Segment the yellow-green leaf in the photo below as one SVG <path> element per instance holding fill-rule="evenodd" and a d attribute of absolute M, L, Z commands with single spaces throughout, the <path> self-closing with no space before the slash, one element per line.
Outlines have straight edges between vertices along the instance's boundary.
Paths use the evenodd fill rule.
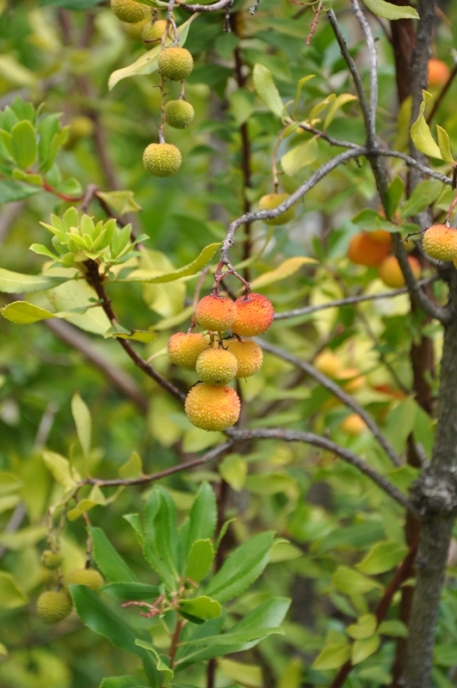
<path fill-rule="evenodd" d="M 407 552 L 407 546 L 393 542 L 377 542 L 364 558 L 355 566 L 360 572 L 371 575 L 376 575 L 390 570 L 399 563 L 403 559 Z"/>
<path fill-rule="evenodd" d="M 7 654 L 8 656 L 8 651 L 6 647 L 3 643 L 0 643 L 0 655 L 6 656 Z"/>
<path fill-rule="evenodd" d="M 358 99 L 354 95 L 347 93 L 343 93 L 338 96 L 332 103 L 327 114 L 323 127 L 324 131 L 326 130 L 333 120 L 338 109 L 342 107 L 347 103 Z"/>
<path fill-rule="evenodd" d="M 301 659 L 297 658 L 293 658 L 288 664 L 282 674 L 277 688 L 298 688 L 302 685 L 303 669 L 303 664 Z"/>
<path fill-rule="evenodd" d="M 366 7 L 376 15 L 382 18 L 390 20 L 407 19 L 419 19 L 419 15 L 415 9 L 409 6 L 395 5 L 384 0 L 363 0 Z"/>
<path fill-rule="evenodd" d="M 12 148 L 14 157 L 20 168 L 27 170 L 35 161 L 37 152 L 36 133 L 34 128 L 30 121 L 24 120 L 14 125 L 11 130 L 12 140 Z"/>
<path fill-rule="evenodd" d="M 4 318 L 16 324 L 31 324 L 46 319 L 54 318 L 55 314 L 47 310 L 24 301 L 15 301 L 1 309 L 0 311 Z"/>
<path fill-rule="evenodd" d="M 13 609 L 22 606 L 27 603 L 28 599 L 25 593 L 21 589 L 11 574 L 10 574 L 0 570 L 0 607 L 4 609 Z M 0 654 L 6 654 L 6 647 L 3 653 L 0 649 Z"/>
<path fill-rule="evenodd" d="M 287 259 L 277 268 L 262 275 L 252 281 L 251 285 L 253 289 L 255 289 L 269 285 L 289 277 L 299 270 L 303 265 L 316 263 L 317 261 L 311 258 L 301 256 L 303 257 L 295 257 Z"/>
<path fill-rule="evenodd" d="M 381 639 L 378 634 L 375 634 L 370 637 L 365 639 L 355 641 L 352 647 L 351 654 L 351 661 L 353 665 L 359 664 L 377 651 L 380 645 Z"/>
<path fill-rule="evenodd" d="M 90 411 L 78 392 L 76 392 L 73 397 L 71 403 L 72 414 L 76 427 L 78 438 L 83 451 L 84 457 L 87 458 L 90 450 L 91 441 L 92 423 Z"/>
<path fill-rule="evenodd" d="M 345 595 L 362 595 L 374 589 L 382 589 L 382 585 L 376 581 L 365 576 L 346 566 L 339 566 L 337 570 L 334 573 L 332 579 L 335 589 Z"/>
<path fill-rule="evenodd" d="M 338 643 L 336 644 L 329 645 L 322 650 L 322 651 L 313 662 L 312 667 L 317 670 L 324 670 L 337 669 L 350 659 L 351 653 L 351 647 L 346 643 Z"/>
<path fill-rule="evenodd" d="M 284 110 L 284 105 L 273 79 L 271 71 L 261 64 L 255 64 L 253 72 L 253 81 L 255 90 L 259 96 L 274 114 L 281 118 Z"/>
<path fill-rule="evenodd" d="M 120 477 L 124 479 L 127 478 L 136 478 L 140 477 L 143 473 L 142 462 L 141 458 L 137 452 L 133 452 L 129 458 L 126 463 L 121 466 L 118 471 Z"/>
<path fill-rule="evenodd" d="M 262 688 L 263 684 L 262 672 L 260 668 L 256 665 L 247 664 L 228 659 L 218 659 L 218 667 L 224 675 L 233 680 L 238 682 L 247 688 Z"/>
<path fill-rule="evenodd" d="M 127 278 L 121 279 L 118 281 L 132 281 L 141 282 L 149 284 L 157 284 L 175 281 L 184 277 L 191 276 L 200 271 L 212 259 L 216 252 L 220 247 L 222 243 L 214 243 L 205 247 L 194 261 L 176 270 L 169 272 L 155 272 L 148 270 L 135 270 L 129 274 Z"/>
<path fill-rule="evenodd" d="M 159 336 L 154 332 L 150 330 L 146 330 L 118 331 L 112 327 L 108 331 L 104 333 L 103 337 L 106 338 L 124 339 L 142 342 L 143 343 L 149 343 L 155 339 Z"/>
<path fill-rule="evenodd" d="M 244 487 L 247 474 L 247 464 L 245 460 L 238 455 L 232 455 L 225 458 L 219 465 L 219 471 L 222 477 L 230 486 L 230 487 L 236 491 L 241 491 Z"/>
<path fill-rule="evenodd" d="M 46 526 L 42 525 L 33 525 L 23 528 L 22 528 L 15 532 L 6 532 L 0 533 L 0 544 L 10 550 L 15 551 L 23 550 L 35 545 L 40 541 L 45 538 L 47 531 Z"/>
<path fill-rule="evenodd" d="M 274 542 L 271 552 L 270 557 L 270 563 L 278 563 L 278 562 L 294 560 L 303 556 L 303 552 L 297 547 L 291 543 L 286 540 L 281 538 Z"/>
<path fill-rule="evenodd" d="M 449 135 L 445 129 L 438 125 L 436 127 L 437 131 L 439 147 L 442 155 L 443 160 L 447 162 L 452 164 L 454 163 L 454 159 L 451 152 Z"/>
<path fill-rule="evenodd" d="M 43 459 L 46 466 L 53 476 L 56 481 L 64 486 L 65 488 L 70 489 L 74 488 L 76 484 L 72 476 L 69 461 L 64 457 L 54 452 L 46 451 L 43 454 Z"/>
<path fill-rule="evenodd" d="M 411 127 L 411 137 L 417 150 L 428 156 L 440 159 L 443 159 L 440 149 L 433 138 L 429 127 L 424 116 L 425 106 L 430 96 L 426 91 L 423 91 L 423 100 L 420 107 L 420 111 L 417 119 Z"/>
<path fill-rule="evenodd" d="M 347 628 L 347 632 L 350 637 L 355 640 L 361 640 L 366 639 L 372 636 L 376 630 L 377 622 L 376 616 L 372 614 L 365 614 L 358 618 L 357 623 L 349 625 Z"/>
<path fill-rule="evenodd" d="M 119 215 L 131 212 L 137 212 L 142 210 L 141 206 L 135 201 L 134 192 L 130 190 L 124 190 L 118 191 L 105 192 L 97 191 L 96 196 L 100 198 Z"/>
<path fill-rule="evenodd" d="M 56 286 L 68 278 L 63 277 L 58 277 L 39 275 L 33 276 L 19 273 L 0 268 L 0 292 L 7 293 L 37 292 L 46 290 Z"/>
<path fill-rule="evenodd" d="M 22 481 L 13 473 L 5 471 L 0 471 L 0 495 L 5 495 L 15 491 L 19 490 L 23 485 Z"/>
<path fill-rule="evenodd" d="M 281 164 L 284 171 L 288 176 L 295 176 L 299 170 L 305 166 L 312 164 L 317 158 L 319 152 L 316 137 L 314 137 L 306 141 L 301 143 L 290 150 L 281 158 Z"/>

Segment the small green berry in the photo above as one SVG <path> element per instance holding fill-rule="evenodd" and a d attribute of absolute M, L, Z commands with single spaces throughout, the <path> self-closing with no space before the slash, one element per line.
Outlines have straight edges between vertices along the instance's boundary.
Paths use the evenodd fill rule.
<path fill-rule="evenodd" d="M 182 157 L 178 148 L 174 144 L 160 143 L 153 143 L 146 147 L 143 156 L 143 163 L 147 172 L 153 176 L 158 177 L 168 177 L 174 175 L 179 171 L 182 161 Z"/>
<path fill-rule="evenodd" d="M 193 70 L 193 59 L 191 54 L 187 49 L 178 47 L 173 47 L 162 50 L 158 59 L 158 66 L 161 74 L 168 79 L 175 81 L 181 81 L 187 78 Z"/>
<path fill-rule="evenodd" d="M 183 100 L 172 100 L 167 102 L 164 108 L 165 118 L 168 125 L 177 129 L 184 129 L 191 123 L 194 117 L 194 109 L 191 104 Z"/>
<path fill-rule="evenodd" d="M 118 19 L 124 22 L 131 23 L 136 23 L 140 21 L 151 14 L 151 9 L 145 5 L 134 0 L 111 0 L 111 9 Z"/>
<path fill-rule="evenodd" d="M 45 623 L 52 624 L 57 623 L 67 617 L 70 613 L 72 609 L 72 600 L 66 591 L 46 591 L 40 595 L 37 601 L 37 611 L 39 616 Z"/>
<path fill-rule="evenodd" d="M 63 557 L 59 554 L 50 550 L 44 550 L 41 556 L 41 562 L 44 567 L 49 570 L 54 570 L 59 568 L 63 561 Z"/>
<path fill-rule="evenodd" d="M 143 27 L 141 37 L 146 47 L 152 47 L 154 43 L 158 43 L 161 39 L 166 30 L 167 24 L 167 20 L 158 20 L 153 23 L 149 22 Z"/>

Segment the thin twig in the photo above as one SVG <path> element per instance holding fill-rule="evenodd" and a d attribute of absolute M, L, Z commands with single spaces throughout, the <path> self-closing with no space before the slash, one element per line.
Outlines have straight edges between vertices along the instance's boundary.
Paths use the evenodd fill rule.
<path fill-rule="evenodd" d="M 179 6 L 182 9 L 192 12 L 215 12 L 225 8 L 229 6 L 232 2 L 232 0 L 217 0 L 219 1 L 209 5 L 193 4 L 180 3 Z"/>

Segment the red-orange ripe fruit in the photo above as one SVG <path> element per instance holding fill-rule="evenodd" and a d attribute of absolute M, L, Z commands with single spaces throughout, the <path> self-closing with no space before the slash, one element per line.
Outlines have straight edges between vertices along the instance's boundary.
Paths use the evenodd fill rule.
<path fill-rule="evenodd" d="M 197 305 L 196 314 L 196 318 L 198 322 L 203 328 L 211 331 L 222 332 L 230 328 L 236 320 L 237 314 L 237 307 L 235 303 L 228 298 L 212 295 L 208 295 L 201 299 Z"/>
<path fill-rule="evenodd" d="M 212 385 L 224 385 L 234 379 L 237 372 L 238 366 L 236 357 L 230 351 L 220 348 L 211 348 L 202 352 L 199 357 L 196 364 L 196 371 L 200 381 Z"/>
<path fill-rule="evenodd" d="M 270 300 L 261 294 L 255 293 L 250 293 L 241 297 L 236 300 L 237 314 L 236 320 L 232 325 L 232 332 L 240 336 L 252 337 L 264 332 L 269 328 L 273 321 L 274 315 L 274 308 Z"/>
<path fill-rule="evenodd" d="M 381 264 L 379 267 L 379 276 L 386 286 L 393 288 L 399 288 L 405 285 L 404 277 L 397 259 L 395 256 L 388 256 Z M 411 268 L 416 279 L 420 278 L 421 272 L 421 268 L 417 259 L 411 256 L 408 256 L 408 260 Z"/>
<path fill-rule="evenodd" d="M 186 333 L 178 332 L 170 337 L 167 347 L 168 355 L 173 364 L 189 369 L 195 369 L 197 359 L 204 350 L 209 348 L 209 342 L 207 337 L 200 333 Z"/>
<path fill-rule="evenodd" d="M 254 341 L 247 339 L 238 340 L 237 337 L 224 341 L 224 346 L 226 346 L 229 352 L 235 356 L 238 366 L 236 376 L 237 379 L 243 379 L 251 376 L 260 370 L 263 360 L 263 353 L 261 347 Z"/>
<path fill-rule="evenodd" d="M 450 261 L 457 258 L 457 230 L 442 224 L 431 225 L 424 233 L 423 238 L 423 247 L 425 252 L 431 257 L 439 260 Z"/>
<path fill-rule="evenodd" d="M 388 244 L 390 249 L 391 243 L 391 233 L 386 230 L 381 229 L 369 232 L 369 237 L 375 241 L 384 244 Z"/>
<path fill-rule="evenodd" d="M 448 80 L 450 76 L 450 70 L 447 64 L 441 60 L 435 58 L 431 58 L 428 62 L 428 84 L 430 88 L 435 88 L 444 85 Z"/>
<path fill-rule="evenodd" d="M 353 236 L 350 242 L 348 250 L 348 257 L 353 263 L 372 267 L 378 266 L 388 254 L 390 250 L 390 243 L 386 241 L 380 241 L 372 238 L 371 233 L 366 232 L 362 232 Z"/>
<path fill-rule="evenodd" d="M 209 431 L 222 431 L 232 426 L 237 422 L 240 412 L 240 400 L 235 390 L 230 387 L 223 387 L 210 385 L 203 383 L 197 383 L 188 393 L 185 403 L 185 411 L 187 416 L 192 424 L 197 427 Z"/>

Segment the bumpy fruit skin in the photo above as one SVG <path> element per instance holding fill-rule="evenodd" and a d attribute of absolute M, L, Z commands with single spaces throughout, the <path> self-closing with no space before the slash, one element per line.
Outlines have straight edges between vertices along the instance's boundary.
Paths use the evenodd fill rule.
<path fill-rule="evenodd" d="M 146 23 L 143 28 L 141 33 L 141 37 L 146 47 L 153 47 L 154 43 L 158 43 L 161 39 L 166 30 L 167 24 L 167 20 L 158 20 L 153 23 L 151 22 Z"/>
<path fill-rule="evenodd" d="M 104 584 L 104 580 L 101 574 L 97 570 L 91 569 L 73 569 L 64 576 L 64 582 L 67 587 L 72 584 L 84 585 L 97 592 Z"/>
<path fill-rule="evenodd" d="M 145 150 L 143 156 L 143 163 L 147 172 L 153 176 L 158 177 L 169 177 L 175 174 L 179 171 L 182 161 L 182 157 L 178 148 L 172 144 L 162 143 L 151 143 Z"/>
<path fill-rule="evenodd" d="M 37 610 L 38 614 L 43 621 L 48 624 L 54 624 L 59 622 L 68 616 L 72 609 L 72 601 L 69 595 L 64 591 L 46 591 L 40 595 L 37 601 Z"/>
<path fill-rule="evenodd" d="M 151 19 L 149 15 L 140 21 L 133 23 L 123 22 L 123 28 L 126 34 L 130 37 L 135 40 L 142 40 L 142 34 L 143 28 L 147 25 L 151 23 Z"/>
<path fill-rule="evenodd" d="M 240 400 L 235 390 L 230 387 L 223 387 L 210 385 L 203 383 L 198 383 L 188 393 L 185 403 L 185 411 L 187 416 L 192 424 L 197 427 L 209 431 L 222 431 L 232 426 L 237 422 L 240 412 Z"/>
<path fill-rule="evenodd" d="M 211 348 L 201 353 L 196 364 L 196 371 L 200 381 L 212 385 L 225 385 L 236 377 L 238 366 L 236 357 L 227 350 L 220 348 Z"/>
<path fill-rule="evenodd" d="M 441 60 L 435 58 L 431 58 L 428 63 L 428 84 L 430 88 L 435 88 L 444 85 L 448 80 L 450 76 L 450 70 L 447 64 Z"/>
<path fill-rule="evenodd" d="M 164 108 L 165 119 L 168 125 L 177 129 L 184 129 L 191 123 L 194 118 L 194 114 L 195 114 L 193 106 L 189 103 L 183 100 L 172 100 L 167 102 Z"/>
<path fill-rule="evenodd" d="M 379 267 L 379 276 L 385 285 L 392 288 L 399 288 L 405 285 L 404 277 L 397 259 L 395 256 L 388 256 L 381 264 Z M 419 263 L 416 258 L 408 255 L 408 260 L 411 268 L 416 279 L 420 278 L 421 272 L 421 268 Z"/>
<path fill-rule="evenodd" d="M 41 562 L 44 568 L 51 570 L 55 570 L 59 568 L 63 561 L 63 557 L 59 554 L 51 551 L 52 550 L 44 550 L 41 556 Z"/>
<path fill-rule="evenodd" d="M 194 370 L 198 358 L 202 352 L 209 348 L 209 343 L 207 337 L 200 333 L 186 333 L 178 332 L 170 337 L 167 346 L 168 355 L 172 363 L 183 368 Z"/>
<path fill-rule="evenodd" d="M 440 224 L 430 226 L 424 233 L 422 244 L 425 252 L 432 258 L 445 261 L 455 260 L 457 257 L 457 230 Z"/>
<path fill-rule="evenodd" d="M 166 78 L 175 81 L 181 81 L 187 78 L 193 70 L 193 59 L 191 54 L 187 49 L 178 47 L 173 47 L 162 50 L 158 59 L 158 65 L 160 73 Z"/>
<path fill-rule="evenodd" d="M 377 241 L 372 238 L 370 233 L 362 232 L 353 236 L 350 242 L 348 250 L 348 257 L 353 263 L 370 267 L 378 266 L 388 254 L 390 249 L 390 244 L 386 242 Z"/>
<path fill-rule="evenodd" d="M 124 22 L 131 23 L 135 23 L 139 22 L 146 17 L 151 15 L 151 10 L 147 6 L 132 0 L 111 0 L 111 9 L 118 19 Z"/>
<path fill-rule="evenodd" d="M 235 376 L 236 379 L 244 379 L 253 375 L 259 371 L 263 362 L 263 352 L 260 346 L 254 341 L 247 339 L 238 340 L 237 337 L 224 341 L 224 346 L 235 356 L 238 365 L 237 372 Z"/>
<path fill-rule="evenodd" d="M 331 378 L 335 378 L 338 374 L 341 369 L 341 362 L 337 355 L 331 351 L 323 351 L 315 358 L 314 365 L 316 369 Z"/>
<path fill-rule="evenodd" d="M 274 209 L 289 198 L 289 194 L 285 193 L 271 193 L 261 197 L 258 204 L 259 210 L 270 210 Z M 265 219 L 264 222 L 270 225 L 281 225 L 287 223 L 295 217 L 296 208 L 293 206 L 279 216 L 271 219 Z"/>
<path fill-rule="evenodd" d="M 270 300 L 261 294 L 255 293 L 251 293 L 241 297 L 236 300 L 237 316 L 235 321 L 232 326 L 233 333 L 242 336 L 250 337 L 255 336 L 264 332 L 269 328 L 273 321 L 274 315 L 274 308 Z"/>
<path fill-rule="evenodd" d="M 202 298 L 197 305 L 196 314 L 197 321 L 203 328 L 211 331 L 222 332 L 230 328 L 236 320 L 237 314 L 237 307 L 234 302 L 228 298 L 209 295 Z"/>
<path fill-rule="evenodd" d="M 344 419 L 340 425 L 340 430 L 351 436 L 357 436 L 361 434 L 367 427 L 364 421 L 361 417 L 356 414 L 350 414 Z"/>

